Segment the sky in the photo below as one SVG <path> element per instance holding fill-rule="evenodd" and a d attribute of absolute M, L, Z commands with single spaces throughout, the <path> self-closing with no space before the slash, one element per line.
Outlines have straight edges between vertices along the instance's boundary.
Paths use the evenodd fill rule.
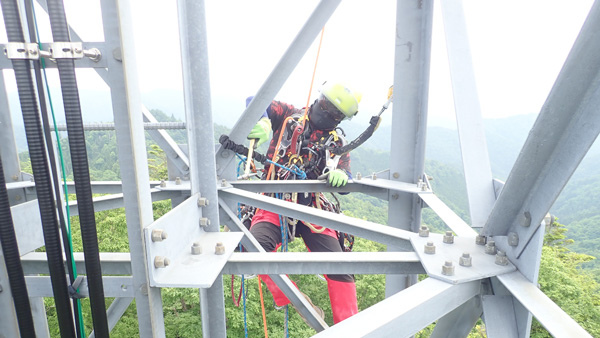
<path fill-rule="evenodd" d="M 511 0 L 497 1 L 463 0 L 467 28 L 482 114 L 484 118 L 496 118 L 539 112 L 564 62 L 592 4 L 592 0 Z M 317 4 L 317 0 L 292 1 L 272 0 L 248 1 L 238 0 L 210 1 L 206 3 L 209 60 L 212 101 L 215 123 L 222 115 L 238 116 L 242 113 L 246 97 L 255 93 L 262 85 Z M 369 1 L 344 0 L 325 26 L 311 99 L 315 100 L 319 84 L 327 80 L 344 81 L 362 93 L 363 97 L 356 121 L 367 123 L 371 115 L 378 113 L 386 99 L 387 90 L 393 81 L 395 18 L 396 1 L 386 0 Z M 143 98 L 153 93 L 170 90 L 180 91 L 182 87 L 177 19 L 176 1 L 155 0 L 131 1 L 135 31 L 139 82 Z M 439 1 L 435 1 L 429 100 L 429 124 L 453 127 L 454 123 L 452 92 Z M 299 106 L 304 106 L 308 99 L 319 36 L 275 98 Z M 91 0 L 66 0 L 67 19 L 85 41 L 99 41 L 103 39 L 98 3 Z M 80 71 L 79 84 L 81 89 L 107 89 L 90 72 Z M 41 30 L 48 26 L 46 18 L 38 14 Z M 51 41 L 49 29 L 42 33 L 42 41 Z M 0 30 L 0 42 L 6 41 L 5 33 Z"/>

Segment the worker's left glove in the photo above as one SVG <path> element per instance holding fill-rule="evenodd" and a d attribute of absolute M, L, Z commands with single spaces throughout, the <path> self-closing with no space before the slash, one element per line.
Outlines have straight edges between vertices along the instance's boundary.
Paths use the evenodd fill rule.
<path fill-rule="evenodd" d="M 329 172 L 328 177 L 328 185 L 334 187 L 342 187 L 346 185 L 348 181 L 348 176 L 343 170 L 339 169 L 335 169 L 335 170 Z"/>

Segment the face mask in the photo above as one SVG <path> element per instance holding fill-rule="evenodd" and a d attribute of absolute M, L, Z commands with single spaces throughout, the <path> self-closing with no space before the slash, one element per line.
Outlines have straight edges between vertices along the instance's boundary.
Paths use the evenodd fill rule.
<path fill-rule="evenodd" d="M 309 120 L 313 126 L 317 129 L 324 130 L 331 130 L 335 128 L 346 116 L 336 108 L 329 101 L 324 98 L 320 98 L 312 105 L 309 116 Z"/>

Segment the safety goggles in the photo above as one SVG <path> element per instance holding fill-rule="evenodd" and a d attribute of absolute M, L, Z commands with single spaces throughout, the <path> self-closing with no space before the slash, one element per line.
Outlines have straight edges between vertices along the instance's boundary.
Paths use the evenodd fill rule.
<path fill-rule="evenodd" d="M 328 119 L 337 123 L 341 122 L 346 116 L 333 105 L 329 100 L 322 96 L 318 99 L 318 103 L 315 108 L 317 109 L 316 113 Z"/>

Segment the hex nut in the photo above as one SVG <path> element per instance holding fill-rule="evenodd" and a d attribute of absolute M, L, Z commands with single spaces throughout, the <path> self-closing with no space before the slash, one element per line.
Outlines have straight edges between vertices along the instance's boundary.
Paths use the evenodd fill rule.
<path fill-rule="evenodd" d="M 424 252 L 427 254 L 435 254 L 436 248 L 433 242 L 429 241 L 424 247 Z"/>
<path fill-rule="evenodd" d="M 495 264 L 499 265 L 504 266 L 508 265 L 509 262 L 505 252 L 503 251 L 498 250 L 498 251 L 495 258 Z"/>
<path fill-rule="evenodd" d="M 201 227 L 205 227 L 210 226 L 210 219 L 206 218 L 207 217 L 202 217 L 201 219 L 200 217 L 199 223 Z"/>
<path fill-rule="evenodd" d="M 423 225 L 422 225 L 419 230 L 419 236 L 422 237 L 429 237 L 429 230 L 427 226 Z"/>
<path fill-rule="evenodd" d="M 493 240 L 490 240 L 485 246 L 485 252 L 486 254 L 495 255 L 497 251 L 497 249 Z"/>
<path fill-rule="evenodd" d="M 445 275 L 450 276 L 454 275 L 454 272 L 455 268 L 452 262 L 453 261 L 445 261 L 445 263 L 442 267 L 442 274 Z"/>
<path fill-rule="evenodd" d="M 463 253 L 461 257 L 459 259 L 459 265 L 462 266 L 467 267 L 471 267 L 472 265 L 472 258 L 470 254 L 468 253 Z"/>
<path fill-rule="evenodd" d="M 154 264 L 155 268 L 163 268 L 167 267 L 170 263 L 170 261 L 168 258 L 161 256 L 156 256 L 154 260 Z"/>
<path fill-rule="evenodd" d="M 508 244 L 513 247 L 518 245 L 519 241 L 519 237 L 517 233 L 511 232 L 508 235 Z"/>
<path fill-rule="evenodd" d="M 476 244 L 479 245 L 486 245 L 487 239 L 487 237 L 482 235 L 478 235 L 477 237 L 476 235 Z"/>
<path fill-rule="evenodd" d="M 452 232 L 453 231 L 446 231 L 445 235 L 443 237 L 443 243 L 452 244 L 454 243 L 454 236 Z"/>
<path fill-rule="evenodd" d="M 168 236 L 167 232 L 161 229 L 153 229 L 151 234 L 151 238 L 153 242 L 160 242 L 168 238 Z"/>
<path fill-rule="evenodd" d="M 194 255 L 198 255 L 202 253 L 202 249 L 201 244 L 198 240 L 198 242 L 194 242 L 191 248 L 191 254 Z"/>
<path fill-rule="evenodd" d="M 217 242 L 215 248 L 215 254 L 219 255 L 223 255 L 225 252 L 225 248 L 222 242 Z"/>
<path fill-rule="evenodd" d="M 205 207 L 209 205 L 209 201 L 208 199 L 203 197 L 199 197 L 197 203 L 198 207 Z"/>

